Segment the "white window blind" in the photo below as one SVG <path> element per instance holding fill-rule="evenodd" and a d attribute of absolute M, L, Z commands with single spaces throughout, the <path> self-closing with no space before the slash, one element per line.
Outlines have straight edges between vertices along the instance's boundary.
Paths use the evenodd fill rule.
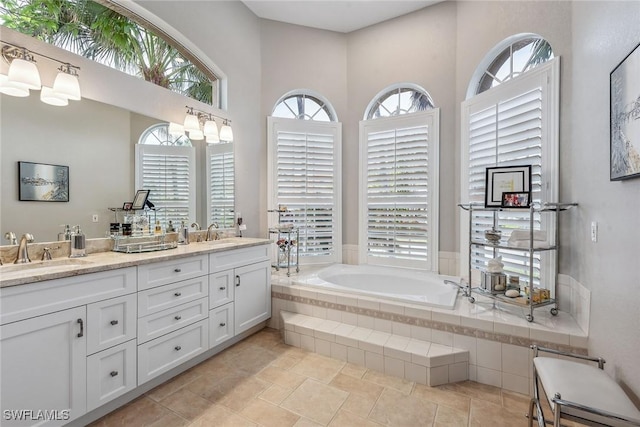
<path fill-rule="evenodd" d="M 305 262 L 327 262 L 340 261 L 342 257 L 341 236 L 341 124 L 334 122 L 324 123 L 269 117 L 269 167 L 270 209 L 276 209 L 280 206 L 286 206 L 287 213 L 281 215 L 281 222 L 291 223 L 301 231 L 298 244 L 301 260 Z M 269 225 L 273 227 L 279 218 L 272 216 Z"/>
<path fill-rule="evenodd" d="M 360 245 L 362 262 L 420 267 L 437 270 L 437 237 L 438 139 L 438 109 L 426 112 L 361 122 L 361 178 Z"/>
<path fill-rule="evenodd" d="M 207 193 L 209 210 L 207 220 L 207 224 L 217 223 L 220 228 L 229 228 L 235 226 L 234 201 L 235 188 L 234 173 L 234 157 L 233 144 L 225 143 L 208 145 L 206 150 L 208 162 L 207 165 Z"/>
<path fill-rule="evenodd" d="M 554 61 L 522 76 L 501 84 L 463 103 L 463 181 L 462 200 L 483 206 L 485 195 L 485 175 L 487 167 L 502 166 L 532 165 L 531 189 L 533 203 L 557 201 L 557 162 L 558 144 L 553 115 L 557 113 L 557 86 Z M 505 240 L 514 229 L 528 230 L 530 225 L 528 212 L 505 211 L 498 213 L 498 224 Z M 508 273 L 520 275 L 522 279 L 528 277 L 530 260 L 529 255 L 520 251 L 499 250 Z M 484 241 L 484 231 L 493 227 L 493 212 L 478 211 L 471 219 L 471 233 L 473 240 Z M 554 275 L 545 255 L 537 252 L 534 256 L 534 274 L 536 285 L 540 285 L 542 278 L 545 282 Z M 493 257 L 493 251 L 488 248 L 474 246 L 469 260 L 473 269 L 486 269 L 487 261 Z M 553 236 L 553 223 L 543 216 L 534 214 L 534 229 L 547 231 L 549 236 Z M 467 224 L 464 228 L 462 250 L 466 253 L 468 246 Z"/>
<path fill-rule="evenodd" d="M 137 144 L 135 153 L 136 159 L 136 172 L 135 181 L 136 189 L 150 189 L 149 199 L 156 207 L 156 219 L 160 221 L 163 226 L 167 225 L 170 219 L 177 227 L 181 221 L 188 223 L 195 220 L 195 148 L 178 146 L 157 146 Z"/>

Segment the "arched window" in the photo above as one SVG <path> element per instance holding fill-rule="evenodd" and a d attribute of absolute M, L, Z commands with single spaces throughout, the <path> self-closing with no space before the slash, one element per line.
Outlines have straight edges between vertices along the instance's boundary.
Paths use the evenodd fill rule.
<path fill-rule="evenodd" d="M 170 220 L 177 228 L 183 220 L 188 225 L 196 219 L 196 172 L 195 149 L 185 135 L 175 136 L 169 133 L 169 123 L 159 123 L 151 126 L 142 133 L 135 148 L 135 185 L 136 189 L 150 190 L 149 199 L 155 206 L 156 210 L 154 219 L 159 221 L 162 226 L 167 227 Z"/>
<path fill-rule="evenodd" d="M 337 116 L 333 108 L 321 95 L 312 93 L 308 91 L 302 92 L 291 92 L 282 97 L 276 104 L 272 113 L 272 117 L 290 118 L 294 119 L 307 120 L 326 122 L 332 122 L 337 121 Z"/>
<path fill-rule="evenodd" d="M 550 44 L 540 36 L 533 34 L 520 34 L 508 38 L 492 49 L 478 66 L 468 86 L 468 99 L 462 103 L 462 128 L 461 201 L 484 205 L 486 167 L 531 165 L 531 199 L 536 204 L 558 201 L 558 171 L 559 155 L 558 134 L 559 112 L 559 57 L 555 58 Z M 500 230 L 506 239 L 514 229 L 531 229 L 528 215 L 512 210 L 493 212 L 478 210 L 470 220 L 461 220 L 461 249 L 468 252 L 468 236 L 472 234 L 472 240 L 484 241 L 484 230 L 491 228 L 494 214 L 500 218 L 499 224 L 508 224 Z M 527 278 L 532 258 L 536 286 L 543 286 L 553 291 L 555 276 L 549 254 L 540 252 L 530 255 L 516 251 L 500 250 L 507 273 Z M 490 247 L 474 248 L 470 257 L 461 255 L 461 272 L 467 271 L 466 264 L 470 260 L 472 276 L 485 268 L 487 261 L 496 256 Z M 535 213 L 533 228 L 547 232 L 549 241 L 553 241 L 555 223 L 549 221 L 550 217 Z"/>
<path fill-rule="evenodd" d="M 534 34 L 522 34 L 508 38 L 498 45 L 487 54 L 474 74 L 469 87 L 467 98 L 480 93 L 516 77 L 554 58 L 551 46 L 544 38 Z"/>
<path fill-rule="evenodd" d="M 342 261 L 341 162 L 341 123 L 337 122 L 337 116 L 331 104 L 320 95 L 307 91 L 294 91 L 284 95 L 275 104 L 272 117 L 268 117 L 268 206 L 271 211 L 283 208 L 284 212 L 272 213 L 269 219 L 269 225 L 272 229 L 282 223 L 293 224 L 300 232 L 298 247 L 301 263 L 315 263 L 338 262 Z M 280 248 L 276 248 L 276 254 L 282 255 Z"/>
<path fill-rule="evenodd" d="M 360 124 L 360 192 L 359 241 L 360 263 L 379 264 L 438 270 L 438 186 L 439 112 L 427 91 L 414 84 L 402 84 L 385 88 L 370 103 Z"/>
<path fill-rule="evenodd" d="M 379 93 L 370 103 L 366 110 L 364 119 L 368 120 L 383 117 L 388 117 L 402 115 L 434 108 L 434 103 L 427 91 L 417 85 L 409 84 L 393 85 Z"/>

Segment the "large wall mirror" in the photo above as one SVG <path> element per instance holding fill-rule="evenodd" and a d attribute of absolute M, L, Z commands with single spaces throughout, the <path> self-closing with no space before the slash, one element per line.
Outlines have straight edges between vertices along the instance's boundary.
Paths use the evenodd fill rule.
<path fill-rule="evenodd" d="M 79 225 L 89 238 L 104 237 L 116 215 L 109 208 L 122 207 L 124 202 L 132 201 L 136 191 L 135 166 L 135 148 L 141 135 L 153 125 L 171 121 L 182 122 L 187 104 L 220 116 L 223 112 L 205 104 L 199 104 L 183 96 L 77 56 L 2 27 L 1 39 L 81 66 L 80 80 L 83 96 L 80 101 L 70 101 L 67 107 L 56 107 L 40 102 L 38 91 L 31 91 L 30 96 L 21 98 L 0 94 L 0 178 L 0 238 L 7 232 L 13 232 L 19 236 L 24 233 L 32 233 L 38 242 L 55 241 L 64 224 Z M 196 162 L 195 189 L 195 216 L 188 220 L 205 225 L 214 220 L 217 211 L 233 212 L 233 142 L 219 147 L 208 147 L 205 141 L 194 141 Z M 37 201 L 20 201 L 18 195 L 18 161 L 69 166 L 69 202 Z M 50 86 L 55 76 L 57 63 L 49 65 L 44 61 L 37 61 L 43 84 Z M 214 191 L 226 191 L 225 198 L 216 200 Z M 8 64 L 3 60 L 0 71 L 6 75 Z M 226 154 L 216 155 L 221 149 Z M 148 198 L 153 201 L 153 191 Z"/>

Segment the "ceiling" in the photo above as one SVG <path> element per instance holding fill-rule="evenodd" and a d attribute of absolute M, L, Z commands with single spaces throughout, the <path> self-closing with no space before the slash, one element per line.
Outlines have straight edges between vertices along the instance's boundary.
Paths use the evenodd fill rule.
<path fill-rule="evenodd" d="M 254 13 L 261 18 L 316 28 L 345 33 L 353 31 L 409 13 L 444 0 L 357 0 L 353 1 L 335 0 L 287 0 L 283 1 L 267 0 L 243 0 L 244 4 Z"/>

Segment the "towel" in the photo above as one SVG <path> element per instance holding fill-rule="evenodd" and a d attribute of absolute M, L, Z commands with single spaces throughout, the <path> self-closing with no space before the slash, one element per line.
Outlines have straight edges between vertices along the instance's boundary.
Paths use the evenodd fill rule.
<path fill-rule="evenodd" d="M 528 230 L 513 230 L 508 240 L 507 245 L 509 246 L 521 248 L 528 248 L 530 244 L 531 234 Z M 548 247 L 551 245 L 547 240 L 547 235 L 546 231 L 541 231 L 533 230 L 533 248 L 541 248 Z"/>

